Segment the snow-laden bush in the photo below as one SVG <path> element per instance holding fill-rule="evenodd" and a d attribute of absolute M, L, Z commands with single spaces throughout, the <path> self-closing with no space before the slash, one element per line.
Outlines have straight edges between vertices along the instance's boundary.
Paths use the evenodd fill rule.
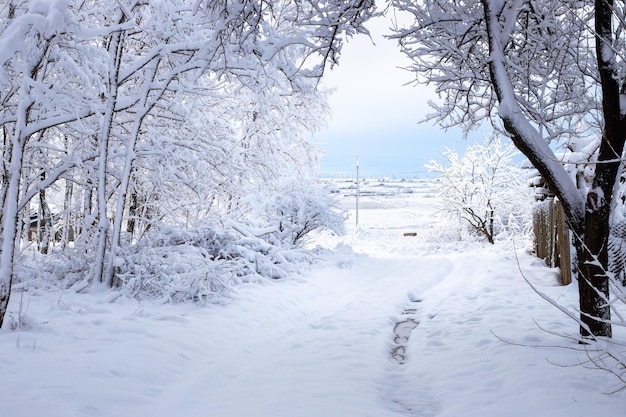
<path fill-rule="evenodd" d="M 495 242 L 496 238 L 504 238 L 511 235 L 527 234 L 531 227 L 532 215 L 532 193 L 527 184 L 524 172 L 513 163 L 515 153 L 513 145 L 504 146 L 499 138 L 491 138 L 483 143 L 468 146 L 465 154 L 460 157 L 456 151 L 448 149 L 443 155 L 447 161 L 443 164 L 433 161 L 427 166 L 431 171 L 441 174 L 439 194 L 443 201 L 442 211 L 445 215 L 452 216 L 469 227 L 468 232 L 481 236 L 491 243 Z"/>
<path fill-rule="evenodd" d="M 217 299 L 230 293 L 235 285 L 247 282 L 256 282 L 266 279 L 283 279 L 298 273 L 303 266 L 311 262 L 314 256 L 300 247 L 308 233 L 318 229 L 328 229 L 338 234 L 343 232 L 345 213 L 340 210 L 329 192 L 320 184 L 308 179 L 283 179 L 274 185 L 266 184 L 239 201 L 238 208 L 229 214 L 214 212 L 207 219 L 189 226 L 156 223 L 135 243 L 117 252 L 114 259 L 106 260 L 114 265 L 113 280 L 117 291 L 135 298 L 157 298 L 167 302 L 202 301 Z M 92 284 L 90 271 L 94 263 L 94 252 L 70 246 L 56 249 L 52 254 L 25 263 L 17 279 L 26 286 L 36 270 L 42 278 L 39 282 L 80 290 Z"/>
<path fill-rule="evenodd" d="M 233 220 L 207 222 L 201 226 L 185 229 L 162 225 L 154 226 L 142 240 L 119 253 L 114 261 L 115 275 L 112 297 L 122 295 L 138 299 L 159 299 L 164 302 L 209 301 L 219 301 L 229 296 L 238 284 L 267 280 L 284 279 L 297 274 L 313 261 L 314 255 L 302 249 L 268 242 L 260 231 Z M 69 288 L 78 292 L 93 284 L 88 279 L 88 272 L 93 260 L 93 255 L 70 247 L 44 256 L 34 251 L 22 253 L 20 267 L 17 271 L 16 287 L 32 290 L 45 290 L 51 288 Z"/>
<path fill-rule="evenodd" d="M 312 230 L 327 229 L 339 234 L 343 232 L 345 215 L 337 206 L 328 191 L 312 179 L 281 179 L 268 191 L 252 193 L 242 205 L 251 208 L 243 220 L 216 220 L 193 228 L 183 229 L 161 225 L 156 227 L 142 240 L 117 257 L 115 276 L 118 284 L 125 293 L 137 298 L 157 297 L 167 301 L 207 300 L 225 295 L 237 284 L 268 279 L 281 279 L 297 273 L 302 265 L 312 261 L 312 256 L 298 247 Z"/>
<path fill-rule="evenodd" d="M 255 282 L 265 279 L 281 279 L 297 273 L 300 265 L 311 261 L 311 257 L 301 250 L 274 245 L 257 236 L 246 226 L 234 221 L 227 221 L 222 223 L 214 222 L 201 227 L 185 230 L 162 226 L 152 231 L 148 237 L 119 256 L 116 262 L 116 273 L 117 285 L 121 287 L 124 293 L 137 298 L 156 297 L 168 302 L 203 301 L 221 297 L 228 294 L 233 286 L 247 282 Z"/>
<path fill-rule="evenodd" d="M 343 234 L 346 214 L 339 206 L 327 186 L 308 178 L 282 178 L 263 202 L 259 204 L 256 213 L 265 228 L 270 232 L 266 234 L 269 241 L 275 244 L 285 244 L 291 246 L 300 246 L 305 242 L 308 234 L 315 230 L 324 229 L 329 230 L 339 235 Z"/>

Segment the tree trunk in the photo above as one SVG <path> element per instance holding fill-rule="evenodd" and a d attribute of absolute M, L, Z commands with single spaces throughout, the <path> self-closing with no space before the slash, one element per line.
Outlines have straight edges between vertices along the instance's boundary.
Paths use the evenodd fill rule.
<path fill-rule="evenodd" d="M 46 255 L 49 251 L 50 242 L 54 237 L 52 213 L 47 202 L 45 187 L 39 191 L 39 201 L 40 203 L 38 220 L 38 233 L 41 238 L 41 243 L 40 252 Z M 41 173 L 41 179 L 45 180 L 45 173 Z M 39 230 L 43 230 L 42 234 Z"/>
<path fill-rule="evenodd" d="M 17 212 L 20 179 L 22 170 L 23 154 L 25 139 L 20 137 L 20 133 L 18 131 L 15 136 L 20 143 L 14 143 L 12 147 L 11 158 L 9 165 L 8 183 L 6 185 L 6 200 L 3 208 L 2 225 L 2 238 L 0 258 L 0 329 L 7 311 L 10 298 L 13 278 L 15 245 L 18 227 L 18 210 Z"/>
<path fill-rule="evenodd" d="M 11 134 L 5 124 L 2 129 L 3 144 L 2 145 L 3 152 L 2 153 L 2 169 L 0 181 L 0 225 L 2 220 L 2 214 L 4 211 L 4 205 L 6 200 L 7 186 L 9 182 L 9 169 L 7 165 L 10 160 L 11 148 L 11 144 L 10 139 Z"/>
<path fill-rule="evenodd" d="M 115 107 L 117 102 L 119 71 L 121 64 L 123 44 L 122 32 L 119 31 L 112 34 L 109 46 L 109 52 L 111 59 L 109 70 L 109 95 L 107 99 L 107 106 L 98 142 L 99 151 L 97 183 L 98 219 L 98 241 L 95 260 L 91 275 L 95 280 L 102 282 L 106 281 L 105 270 L 105 266 L 106 246 L 109 228 L 109 222 L 107 216 L 107 195 L 106 191 L 107 181 L 108 145 L 115 112 Z M 125 20 L 123 14 L 118 21 L 122 24 Z"/>
<path fill-rule="evenodd" d="M 577 259 L 580 317 L 581 322 L 580 331 L 581 336 L 585 338 L 598 336 L 607 337 L 612 337 L 612 330 L 610 322 L 611 314 L 609 302 L 609 279 L 607 274 L 608 256 L 607 248 L 609 227 L 609 208 L 605 206 L 597 209 L 589 209 L 585 221 L 585 233 L 583 241 L 576 244 L 577 252 Z M 588 194 L 588 207 L 594 205 L 599 198 L 593 191 Z"/>
<path fill-rule="evenodd" d="M 140 100 L 140 105 L 136 112 L 135 119 L 132 127 L 124 143 L 126 153 L 124 167 L 122 171 L 118 193 L 115 215 L 113 223 L 110 254 L 113 259 L 116 257 L 119 250 L 122 226 L 128 191 L 130 186 L 136 157 L 136 145 L 144 119 L 153 107 L 156 102 L 154 97 L 150 99 L 151 86 L 154 81 L 161 59 L 157 58 L 144 72 L 144 86 L 143 84 Z M 113 261 L 106 265 L 104 272 L 104 281 L 110 285 L 114 285 L 114 270 Z M 163 93 L 163 89 L 157 96 L 158 98 Z"/>
<path fill-rule="evenodd" d="M 4 161 L 4 173 L 6 182 L 3 186 L 3 200 L 1 227 L 0 260 L 0 329 L 7 311 L 10 298 L 14 272 L 14 256 L 18 236 L 20 184 L 22 177 L 24 152 L 29 136 L 26 130 L 30 120 L 30 114 L 34 101 L 31 95 L 31 87 L 37 78 L 47 52 L 49 43 L 39 49 L 40 55 L 25 64 L 23 68 L 23 78 L 16 113 L 16 120 L 13 131 L 9 134 L 7 150 L 5 156 L 10 158 Z"/>
<path fill-rule="evenodd" d="M 63 208 L 62 226 L 60 239 L 62 248 L 65 249 L 70 240 L 74 241 L 75 236 L 73 235 L 76 231 L 72 220 L 74 216 L 70 214 L 72 205 L 73 193 L 73 183 L 69 179 L 65 179 L 65 188 Z"/>
<path fill-rule="evenodd" d="M 615 75 L 617 73 L 615 52 L 613 48 L 613 34 L 612 23 L 614 6 L 612 0 L 595 0 L 596 55 L 602 93 L 602 108 L 604 119 L 604 127 L 592 186 L 587 196 L 584 237 L 581 241 L 585 246 L 577 245 L 579 274 L 578 279 L 581 326 L 580 332 L 583 337 L 597 336 L 608 337 L 612 336 L 609 296 L 608 256 L 608 238 L 610 229 L 611 209 L 614 189 L 621 173 L 621 157 L 626 137 L 626 119 L 621 111 L 620 98 L 620 82 Z"/>
<path fill-rule="evenodd" d="M 137 221 L 139 214 L 139 199 L 137 191 L 133 191 L 130 196 L 129 201 L 128 217 L 126 227 L 126 232 L 130 235 L 131 239 L 133 238 L 135 233 Z M 132 175 L 132 180 L 134 180 L 134 175 Z"/>

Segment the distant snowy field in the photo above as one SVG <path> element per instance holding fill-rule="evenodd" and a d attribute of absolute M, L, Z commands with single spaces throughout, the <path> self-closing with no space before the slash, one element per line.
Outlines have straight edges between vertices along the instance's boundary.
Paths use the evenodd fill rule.
<path fill-rule="evenodd" d="M 576 335 L 577 325 L 538 296 L 523 279 L 521 271 L 534 286 L 569 309 L 576 305 L 576 288 L 558 286 L 558 274 L 530 254 L 528 240 L 490 245 L 457 241 L 448 221 L 437 216 L 438 204 L 431 180 L 369 181 L 361 190 L 357 229 L 353 183 L 348 180 L 336 181 L 336 191 L 351 214 L 345 237 L 320 234 L 308 245 L 316 250 L 319 261 L 294 279 L 239 286 L 227 305 L 167 305 L 121 298 L 108 303 L 106 291 L 96 288 L 86 295 L 67 291 L 14 293 L 10 308 L 14 321 L 21 315 L 25 325 L 14 331 L 9 318 L 0 332 L 0 415 L 25 417 L 120 416 L 254 417 L 543 416 L 623 416 L 626 412 L 626 393 L 607 394 L 620 386 L 609 374 L 575 365 L 588 360 L 577 344 L 548 332 Z M 626 341 L 623 329 L 615 329 L 616 339 Z"/>

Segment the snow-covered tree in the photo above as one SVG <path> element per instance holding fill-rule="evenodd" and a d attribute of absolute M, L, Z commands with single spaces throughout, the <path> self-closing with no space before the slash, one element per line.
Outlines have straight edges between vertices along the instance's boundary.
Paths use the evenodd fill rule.
<path fill-rule="evenodd" d="M 84 55 L 74 55 L 75 49 L 66 49 L 67 44 L 75 45 L 72 32 L 75 27 L 68 17 L 66 1 L 33 1 L 12 3 L 0 10 L 3 14 L 0 38 L 0 122 L 2 138 L 3 175 L 2 182 L 2 206 L 0 270 L 0 326 L 6 311 L 12 283 L 15 248 L 19 232 L 20 212 L 34 195 L 42 196 L 41 191 L 57 180 L 77 162 L 72 158 L 62 158 L 53 166 L 48 165 L 48 169 L 33 176 L 34 167 L 25 165 L 27 155 L 32 152 L 29 144 L 36 142 L 40 147 L 43 140 L 57 140 L 60 126 L 93 114 L 92 104 L 95 100 L 93 80 L 85 73 L 77 74 L 75 69 L 88 62 L 88 51 L 82 50 Z M 27 172 L 31 181 L 25 181 Z"/>
<path fill-rule="evenodd" d="M 580 298 L 580 332 L 583 337 L 611 336 L 611 304 L 609 298 L 609 277 L 607 273 L 607 250 L 613 194 L 622 170 L 621 160 L 626 133 L 624 50 L 626 16 L 623 4 L 609 0 L 592 3 L 578 1 L 484 0 L 478 2 L 393 0 L 393 5 L 402 12 L 408 23 L 397 27 L 394 35 L 411 61 L 419 81 L 433 84 L 443 100 L 433 118 L 445 125 L 460 125 L 468 130 L 486 119 L 505 132 L 543 176 L 552 191 L 561 201 L 574 237 Z M 569 173 L 550 146 L 555 141 L 576 146 L 577 139 L 596 138 L 597 149 L 584 163 L 592 167 L 586 181 Z"/>
<path fill-rule="evenodd" d="M 445 159 L 444 163 L 433 161 L 427 166 L 431 171 L 440 174 L 439 183 L 439 192 L 443 201 L 442 210 L 444 214 L 458 218 L 469 225 L 473 231 L 486 238 L 488 242 L 493 244 L 497 235 L 506 231 L 517 233 L 527 229 L 530 221 L 532 197 L 527 182 L 521 169 L 514 165 L 513 158 L 515 154 L 513 145 L 504 146 L 499 138 L 486 139 L 484 143 L 470 145 L 461 157 L 456 151 L 448 149 L 443 155 Z"/>
<path fill-rule="evenodd" d="M 71 0 L 35 1 L 12 0 L 0 8 L 0 133 L 2 140 L 0 294 L 0 326 L 6 311 L 14 272 L 14 250 L 19 244 L 20 218 L 36 196 L 43 210 L 52 189 L 60 191 L 65 242 L 73 229 L 75 243 L 66 251 L 75 264 L 90 268 L 82 271 L 85 281 L 99 280 L 112 285 L 120 249 L 142 236 L 159 221 L 186 225 L 192 217 L 199 221 L 210 211 L 224 215 L 226 208 L 234 209 L 247 185 L 279 177 L 290 164 L 298 165 L 312 153 L 301 133 L 303 129 L 316 129 L 325 113 L 323 95 L 316 87 L 327 66 L 335 64 L 347 36 L 367 32 L 363 25 L 373 13 L 373 1 L 303 0 L 288 2 L 249 0 L 239 2 L 198 0 L 149 2 L 132 0 L 83 2 Z M 43 217 L 51 217 L 47 208 Z"/>
<path fill-rule="evenodd" d="M 261 221 L 269 240 L 277 243 L 284 242 L 289 245 L 299 246 L 305 242 L 309 234 L 316 230 L 329 230 L 339 235 L 343 234 L 346 215 L 333 198 L 329 190 L 321 184 L 312 179 L 300 176 L 289 178 L 283 178 L 268 192 L 263 202 L 254 214 Z"/>

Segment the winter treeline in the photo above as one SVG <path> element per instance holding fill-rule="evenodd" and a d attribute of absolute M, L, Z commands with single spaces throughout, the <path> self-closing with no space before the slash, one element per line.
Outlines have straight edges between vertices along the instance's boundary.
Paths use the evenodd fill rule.
<path fill-rule="evenodd" d="M 325 99 L 316 86 L 326 67 L 335 63 L 345 38 L 365 30 L 361 25 L 372 14 L 372 1 L 270 1 L 182 0 L 140 1 L 11 0 L 0 8 L 0 135 L 2 141 L 0 295 L 0 326 L 6 310 L 13 277 L 26 267 L 18 261 L 29 229 L 36 228 L 33 239 L 47 259 L 44 269 L 78 287 L 96 282 L 126 287 L 135 294 L 154 291 L 166 298 L 207 297 L 220 282 L 216 275 L 246 280 L 250 275 L 281 276 L 289 262 L 284 248 L 293 247 L 313 228 L 327 226 L 339 231 L 342 216 L 328 207 L 329 200 L 313 206 L 305 198 L 326 198 L 305 175 L 315 158 L 315 150 L 306 142 L 306 133 L 318 128 L 325 118 Z M 302 178 L 297 189 L 281 178 L 294 173 Z M 182 277 L 180 282 L 161 283 L 164 275 Z M 182 253 L 181 245 L 194 250 Z"/>

